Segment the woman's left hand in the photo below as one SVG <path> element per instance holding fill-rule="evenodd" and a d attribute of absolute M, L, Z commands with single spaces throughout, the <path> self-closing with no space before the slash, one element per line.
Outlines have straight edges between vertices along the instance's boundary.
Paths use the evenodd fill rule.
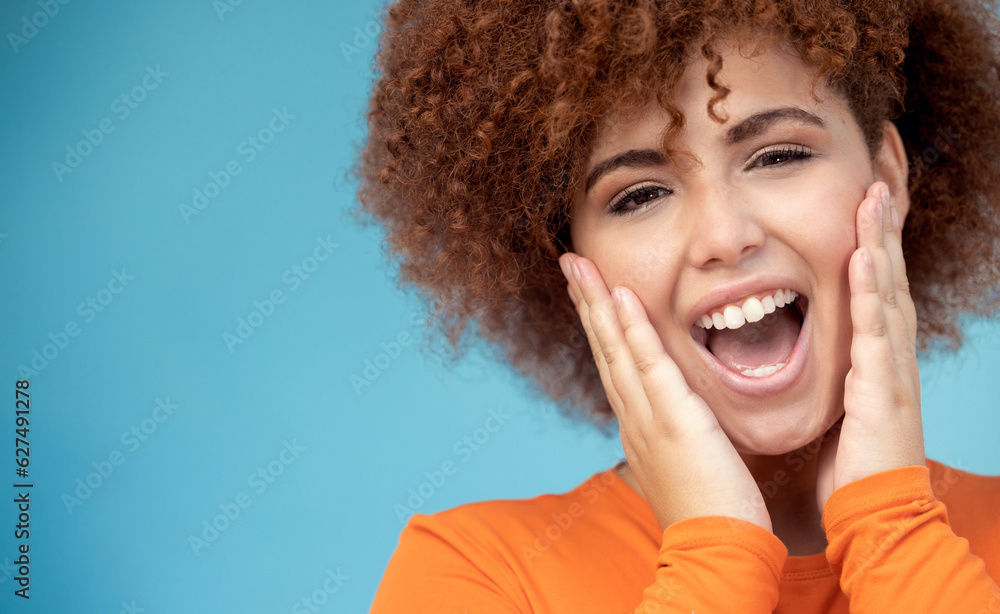
<path fill-rule="evenodd" d="M 920 403 L 920 384 L 915 350 L 916 312 L 909 292 L 901 244 L 901 234 L 898 213 L 891 203 L 888 186 L 877 181 L 869 189 L 857 212 L 856 225 L 858 247 L 848 265 L 853 329 L 850 370 L 845 379 L 844 401 L 845 415 L 825 440 L 818 459 L 817 502 L 821 513 L 833 491 L 853 481 L 887 470 L 912 465 L 925 465 L 925 459 Z"/>

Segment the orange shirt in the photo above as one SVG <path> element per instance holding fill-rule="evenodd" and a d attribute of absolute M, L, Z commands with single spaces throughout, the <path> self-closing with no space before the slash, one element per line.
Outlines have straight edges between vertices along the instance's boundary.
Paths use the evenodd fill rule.
<path fill-rule="evenodd" d="M 937 613 L 1000 614 L 1000 478 L 971 474 L 928 460 L 926 466 L 908 466 L 870 476 L 834 491 L 824 510 L 823 521 L 829 544 L 825 553 L 791 558 L 779 538 L 752 523 L 729 517 L 699 517 L 678 522 L 661 531 L 647 503 L 611 470 L 598 473 L 567 494 L 467 504 L 438 514 L 411 516 L 371 607 L 374 613 L 512 614 L 517 613 L 759 613 Z"/>

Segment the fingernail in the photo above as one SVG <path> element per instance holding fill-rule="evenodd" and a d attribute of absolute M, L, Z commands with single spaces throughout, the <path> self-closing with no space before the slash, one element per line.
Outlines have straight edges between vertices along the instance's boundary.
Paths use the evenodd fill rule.
<path fill-rule="evenodd" d="M 621 307 L 622 301 L 622 290 L 619 288 L 615 288 L 612 293 L 612 297 L 616 307 Z"/>
<path fill-rule="evenodd" d="M 897 210 L 894 206 L 891 209 L 891 215 L 894 229 L 898 231 L 900 227 L 900 223 Z"/>
<path fill-rule="evenodd" d="M 879 201 L 874 204 L 873 207 L 880 223 L 882 222 L 883 218 L 883 203 Z"/>
<path fill-rule="evenodd" d="M 579 269 L 577 264 L 575 260 L 573 260 L 570 265 L 571 270 L 574 278 L 578 283 L 581 278 Z"/>
<path fill-rule="evenodd" d="M 564 277 L 569 277 L 571 273 L 570 272 L 567 267 L 567 263 L 566 262 L 567 258 L 565 255 L 559 257 L 558 261 L 559 265 Z"/>
<path fill-rule="evenodd" d="M 880 189 L 880 198 L 884 204 L 889 205 L 890 199 L 889 189 L 888 189 L 887 185 L 883 184 Z"/>
<path fill-rule="evenodd" d="M 865 264 L 869 267 L 871 267 L 871 261 L 870 254 L 867 249 L 862 249 L 862 258 Z"/>

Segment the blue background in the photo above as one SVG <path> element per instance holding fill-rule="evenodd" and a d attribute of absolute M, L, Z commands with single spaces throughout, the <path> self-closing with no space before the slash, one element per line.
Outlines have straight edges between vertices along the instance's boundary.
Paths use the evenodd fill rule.
<path fill-rule="evenodd" d="M 421 347 L 419 303 L 396 290 L 375 229 L 358 227 L 346 214 L 356 203 L 348 174 L 361 139 L 378 24 L 376 2 L 244 2 L 234 7 L 201 0 L 155 3 L 70 1 L 46 19 L 38 2 L 8 1 L 0 9 L 3 196 L 0 217 L 1 388 L 7 401 L 0 417 L 0 610 L 7 612 L 229 611 L 286 612 L 317 590 L 328 599 L 318 611 L 365 612 L 402 528 L 395 507 L 448 459 L 459 468 L 420 507 L 428 513 L 480 499 L 522 497 L 568 489 L 621 458 L 617 437 L 604 438 L 588 426 L 568 423 L 504 368 L 475 355 L 453 367 Z M 956 357 L 922 361 L 928 456 L 971 471 L 1000 474 L 1000 455 L 991 450 L 1000 431 L 1000 327 L 979 323 L 969 328 L 971 343 Z M 36 370 L 31 377 L 31 600 L 15 598 L 14 384 L 20 368 Z M 455 445 L 484 424 L 491 411 L 507 416 L 502 427 L 470 454 Z M 334 595 L 321 593 L 328 569 L 347 578 Z M 263 303 L 279 290 L 280 305 Z M 191 209 L 197 189 L 207 196 Z"/>

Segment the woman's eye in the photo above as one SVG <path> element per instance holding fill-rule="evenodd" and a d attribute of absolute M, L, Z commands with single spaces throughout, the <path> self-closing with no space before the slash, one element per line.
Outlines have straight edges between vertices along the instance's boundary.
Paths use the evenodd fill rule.
<path fill-rule="evenodd" d="M 766 151 L 756 158 L 751 164 L 751 168 L 756 167 L 764 167 L 785 164 L 792 161 L 804 159 L 811 157 L 811 153 L 802 146 L 778 148 Z"/>
<path fill-rule="evenodd" d="M 629 189 L 619 197 L 614 200 L 608 207 L 610 213 L 614 215 L 627 215 L 636 212 L 651 202 L 663 196 L 672 194 L 672 191 L 660 186 L 650 185 L 648 186 L 640 186 Z"/>

